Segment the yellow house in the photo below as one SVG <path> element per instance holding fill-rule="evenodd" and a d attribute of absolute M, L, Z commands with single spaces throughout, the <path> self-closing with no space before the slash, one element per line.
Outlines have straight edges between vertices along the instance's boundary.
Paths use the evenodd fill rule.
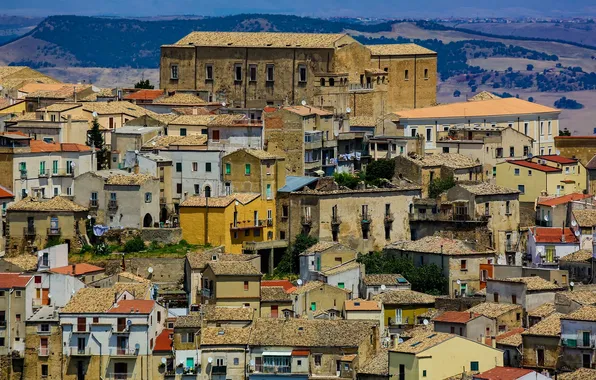
<path fill-rule="evenodd" d="M 578 192 L 580 193 L 587 189 L 587 171 L 585 167 L 579 160 L 555 155 L 542 155 L 523 160 L 512 160 L 497 164 L 497 170 L 496 181 L 497 185 L 512 189 L 520 190 L 519 202 L 534 202 L 540 196 L 545 196 L 549 195 L 560 196 Z"/>
<path fill-rule="evenodd" d="M 424 332 L 416 335 L 410 339 L 398 345 L 389 351 L 389 378 L 405 380 L 432 379 L 444 379 L 464 373 L 477 373 L 486 371 L 503 364 L 503 351 L 453 334 L 434 332 Z"/>
<path fill-rule="evenodd" d="M 183 231 L 183 238 L 192 244 L 209 244 L 213 246 L 225 246 L 225 252 L 241 254 L 244 242 L 262 242 L 272 239 L 274 230 L 273 219 L 269 217 L 273 212 L 274 203 L 263 201 L 259 193 L 239 193 L 226 196 L 209 198 L 198 196 L 191 197 L 180 204 L 180 224 Z"/>
<path fill-rule="evenodd" d="M 422 293 L 410 290 L 394 290 L 378 294 L 373 297 L 373 301 L 380 301 L 383 306 L 383 324 L 391 331 L 396 331 L 405 326 L 416 324 L 417 318 L 421 315 L 427 313 L 430 309 L 434 308 L 435 302 L 435 297 Z"/>
<path fill-rule="evenodd" d="M 260 316 L 260 307 L 261 289 L 260 284 L 262 274 L 249 262 L 231 262 L 213 262 L 208 264 L 203 274 L 203 291 L 204 303 L 215 304 L 216 306 L 235 307 L 248 307 L 255 310 L 255 316 Z"/>
<path fill-rule="evenodd" d="M 24 101 L 17 101 L 12 104 L 6 105 L 2 108 L 0 108 L 0 116 L 12 114 L 18 114 L 16 115 L 22 114 L 27 111 L 26 110 L 26 102 Z"/>

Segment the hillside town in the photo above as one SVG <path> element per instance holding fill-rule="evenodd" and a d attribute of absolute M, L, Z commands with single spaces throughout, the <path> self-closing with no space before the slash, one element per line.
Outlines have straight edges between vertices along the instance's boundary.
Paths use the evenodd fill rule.
<path fill-rule="evenodd" d="M 64 83 L 27 66 L 0 66 L 0 201 L 2 205 L 0 256 L 0 380 L 223 380 L 326 379 L 381 380 L 437 380 L 596 379 L 596 286 L 594 277 L 596 209 L 596 136 L 570 135 L 558 109 L 514 97 L 506 98 L 485 91 L 457 103 L 437 103 L 437 53 L 416 44 L 364 45 L 347 34 L 219 32 L 200 31 L 161 47 L 159 84 L 142 81 L 129 88 L 100 88 L 88 83 Z"/>

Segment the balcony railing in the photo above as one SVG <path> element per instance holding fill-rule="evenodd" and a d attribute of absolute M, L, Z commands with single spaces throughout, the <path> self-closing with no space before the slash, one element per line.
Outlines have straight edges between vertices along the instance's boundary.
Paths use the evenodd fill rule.
<path fill-rule="evenodd" d="M 36 232 L 35 227 L 28 226 L 23 228 L 23 235 L 26 236 L 35 236 L 36 234 Z"/>
<path fill-rule="evenodd" d="M 27 170 L 20 170 L 20 179 L 27 179 Z"/>
<path fill-rule="evenodd" d="M 110 351 L 110 356 L 137 356 L 138 352 L 133 348 L 110 348 L 109 353 Z"/>
<path fill-rule="evenodd" d="M 230 228 L 234 230 L 235 229 L 249 229 L 262 228 L 267 224 L 265 220 L 248 220 L 246 221 L 238 221 L 234 223 L 230 223 Z"/>
<path fill-rule="evenodd" d="M 301 223 L 304 225 L 312 225 L 312 217 L 309 215 L 303 215 L 301 218 Z"/>
<path fill-rule="evenodd" d="M 386 223 L 393 223 L 394 221 L 394 217 L 392 213 L 386 213 L 384 217 L 385 224 Z"/>
<path fill-rule="evenodd" d="M 117 325 L 116 328 L 112 328 L 112 333 L 117 334 L 130 334 L 130 330 L 127 325 Z"/>
<path fill-rule="evenodd" d="M 61 228 L 57 227 L 58 228 L 47 228 L 47 236 L 57 236 L 61 235 Z"/>
<path fill-rule="evenodd" d="M 373 90 L 373 88 L 372 83 L 368 83 L 366 84 L 349 84 L 349 91 L 353 92 L 360 91 L 369 91 Z"/>
<path fill-rule="evenodd" d="M 70 348 L 69 352 L 71 356 L 89 356 L 91 355 L 91 351 L 90 347 L 81 347 L 83 348 L 75 347 L 70 347 Z"/>
<path fill-rule="evenodd" d="M 90 199 L 89 202 L 89 207 L 92 208 L 97 208 L 98 206 L 98 200 L 96 199 Z"/>
<path fill-rule="evenodd" d="M 225 366 L 213 366 L 212 369 L 211 374 L 214 375 L 226 375 L 227 373 L 227 367 Z"/>
<path fill-rule="evenodd" d="M 89 333 L 90 331 L 90 324 L 74 324 L 73 327 L 73 332 L 76 333 Z"/>
<path fill-rule="evenodd" d="M 118 208 L 118 204 L 117 200 L 110 200 L 108 204 L 108 209 L 113 210 L 117 209 Z"/>
<path fill-rule="evenodd" d="M 510 241 L 506 241 L 505 244 L 505 251 L 508 252 L 514 252 L 515 250 L 515 245 L 514 243 Z"/>
<path fill-rule="evenodd" d="M 58 170 L 52 171 L 51 175 L 54 176 L 61 176 L 70 177 L 74 176 L 74 170 L 70 168 L 59 168 Z"/>
<path fill-rule="evenodd" d="M 40 170 L 39 173 L 39 178 L 42 178 L 49 177 L 50 173 L 50 171 L 48 170 Z"/>
<path fill-rule="evenodd" d="M 133 377 L 134 373 L 133 373 L 112 372 L 107 374 L 107 379 L 112 380 L 125 380 Z"/>
<path fill-rule="evenodd" d="M 275 365 L 265 364 L 255 365 L 255 372 L 268 373 L 291 373 L 291 366 L 289 365 Z"/>
<path fill-rule="evenodd" d="M 39 347 L 38 350 L 38 356 L 49 356 L 49 347 Z"/>

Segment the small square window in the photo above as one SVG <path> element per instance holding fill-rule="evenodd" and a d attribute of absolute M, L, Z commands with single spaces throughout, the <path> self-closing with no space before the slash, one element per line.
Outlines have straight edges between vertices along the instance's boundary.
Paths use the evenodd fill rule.
<path fill-rule="evenodd" d="M 176 168 L 176 172 L 182 172 L 182 162 L 177 162 L 175 166 Z"/>
<path fill-rule="evenodd" d="M 273 82 L 274 80 L 274 65 L 272 64 L 268 64 L 266 67 L 266 80 L 269 82 Z"/>
<path fill-rule="evenodd" d="M 211 172 L 211 168 L 212 166 L 210 162 L 206 162 L 208 163 L 205 163 L 205 171 L 207 172 Z"/>
<path fill-rule="evenodd" d="M 145 195 L 145 203 L 151 203 L 152 201 L 152 193 L 150 192 L 146 192 Z"/>
<path fill-rule="evenodd" d="M 519 168 L 515 168 L 514 170 L 514 174 L 515 176 L 519 176 L 520 174 L 520 170 Z"/>
<path fill-rule="evenodd" d="M 177 80 L 179 76 L 178 65 L 171 65 L 171 79 L 173 80 Z"/>
<path fill-rule="evenodd" d="M 470 363 L 470 367 L 471 371 L 479 371 L 479 362 L 475 361 L 473 361 Z"/>
<path fill-rule="evenodd" d="M 21 297 L 22 295 L 22 291 L 20 290 L 16 290 L 15 293 L 15 297 Z"/>
<path fill-rule="evenodd" d="M 235 64 L 234 67 L 234 79 L 237 83 L 238 82 L 242 81 L 242 64 Z"/>
<path fill-rule="evenodd" d="M 525 185 L 518 185 L 518 189 L 522 195 L 525 194 Z"/>
<path fill-rule="evenodd" d="M 231 164 L 229 163 L 225 163 L 225 174 L 229 175 L 230 173 L 231 175 Z"/>
<path fill-rule="evenodd" d="M 427 371 L 425 370 L 423 370 L 423 374 L 422 375 L 423 377 L 427 377 Z"/>
<path fill-rule="evenodd" d="M 233 364 L 237 366 L 238 364 L 239 366 L 239 358 L 233 358 Z"/>

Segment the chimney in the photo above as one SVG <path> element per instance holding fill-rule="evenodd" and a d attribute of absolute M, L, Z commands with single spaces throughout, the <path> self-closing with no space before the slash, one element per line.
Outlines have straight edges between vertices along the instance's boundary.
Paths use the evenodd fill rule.
<path fill-rule="evenodd" d="M 74 276 L 76 273 L 75 268 L 76 270 L 76 265 L 74 264 L 72 264 L 72 275 Z"/>
<path fill-rule="evenodd" d="M 491 338 L 491 346 L 494 348 L 496 348 L 496 336 L 493 335 L 489 338 Z"/>
<path fill-rule="evenodd" d="M 474 316 L 474 312 L 470 312 L 469 315 L 470 313 L 470 319 L 473 319 L 475 315 Z"/>

